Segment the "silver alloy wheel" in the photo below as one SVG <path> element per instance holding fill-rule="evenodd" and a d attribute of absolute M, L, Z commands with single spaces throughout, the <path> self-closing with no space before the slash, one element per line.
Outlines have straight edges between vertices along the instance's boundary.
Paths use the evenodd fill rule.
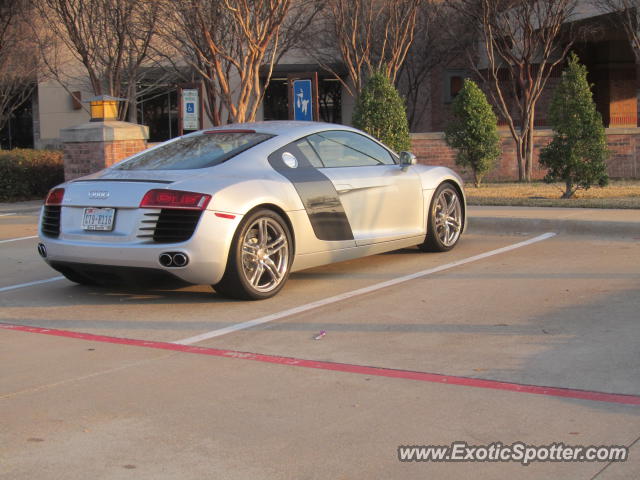
<path fill-rule="evenodd" d="M 249 284 L 258 292 L 266 293 L 276 288 L 285 277 L 289 264 L 289 246 L 287 236 L 283 228 L 276 220 L 266 217 L 260 217 L 249 226 L 242 240 L 242 272 Z"/>
<path fill-rule="evenodd" d="M 446 188 L 439 194 L 434 210 L 434 215 L 436 231 L 436 235 L 443 246 L 449 247 L 455 244 L 460 235 L 462 227 L 462 210 L 458 194 L 453 188 Z"/>

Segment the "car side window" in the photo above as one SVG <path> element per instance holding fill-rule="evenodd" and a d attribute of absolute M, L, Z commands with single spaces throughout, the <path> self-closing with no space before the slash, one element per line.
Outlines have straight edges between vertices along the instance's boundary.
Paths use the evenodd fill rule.
<path fill-rule="evenodd" d="M 304 138 L 295 143 L 299 149 L 306 157 L 313 166 L 317 168 L 322 168 L 324 166 L 320 158 L 316 152 L 310 144 L 306 138 Z"/>
<path fill-rule="evenodd" d="M 344 131 L 329 131 L 307 136 L 308 141 L 322 161 L 325 167 L 350 167 L 384 165 L 391 165 L 395 163 L 393 156 L 384 148 L 373 141 L 364 136 L 354 132 Z"/>

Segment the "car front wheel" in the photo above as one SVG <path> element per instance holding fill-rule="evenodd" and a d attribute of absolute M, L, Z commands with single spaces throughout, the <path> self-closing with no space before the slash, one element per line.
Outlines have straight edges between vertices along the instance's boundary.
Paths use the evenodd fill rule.
<path fill-rule="evenodd" d="M 427 220 L 428 224 L 427 234 L 424 243 L 419 246 L 424 251 L 431 251 L 442 252 L 450 250 L 457 244 L 463 229 L 464 223 L 464 216 L 461 196 L 456 188 L 450 183 L 443 183 L 436 190 L 432 199 Z"/>
<path fill-rule="evenodd" d="M 258 300 L 271 297 L 278 293 L 288 278 L 293 252 L 292 248 L 291 233 L 285 221 L 276 213 L 270 210 L 258 210 L 244 218 L 235 235 L 230 251 L 225 274 L 219 283 L 213 286 L 216 291 L 225 296 L 233 298 Z"/>

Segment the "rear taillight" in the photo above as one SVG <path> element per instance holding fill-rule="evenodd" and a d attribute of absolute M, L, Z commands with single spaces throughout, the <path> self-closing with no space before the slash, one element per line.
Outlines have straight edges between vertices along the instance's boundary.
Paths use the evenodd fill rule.
<path fill-rule="evenodd" d="M 63 188 L 53 188 L 48 194 L 45 201 L 45 206 L 52 206 L 61 205 L 64 197 L 65 189 Z"/>
<path fill-rule="evenodd" d="M 147 192 L 140 203 L 140 207 L 149 208 L 167 208 L 193 210 L 204 210 L 211 199 L 211 195 L 184 191 L 158 189 L 154 189 Z"/>

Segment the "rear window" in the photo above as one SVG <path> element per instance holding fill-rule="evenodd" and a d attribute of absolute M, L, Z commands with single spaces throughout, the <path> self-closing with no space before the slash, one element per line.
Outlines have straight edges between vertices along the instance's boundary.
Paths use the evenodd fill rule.
<path fill-rule="evenodd" d="M 250 148 L 274 136 L 273 135 L 253 132 L 217 132 L 189 137 L 185 137 L 141 154 L 136 157 L 121 163 L 114 168 L 120 170 L 182 170 L 206 168 L 217 165 Z"/>

